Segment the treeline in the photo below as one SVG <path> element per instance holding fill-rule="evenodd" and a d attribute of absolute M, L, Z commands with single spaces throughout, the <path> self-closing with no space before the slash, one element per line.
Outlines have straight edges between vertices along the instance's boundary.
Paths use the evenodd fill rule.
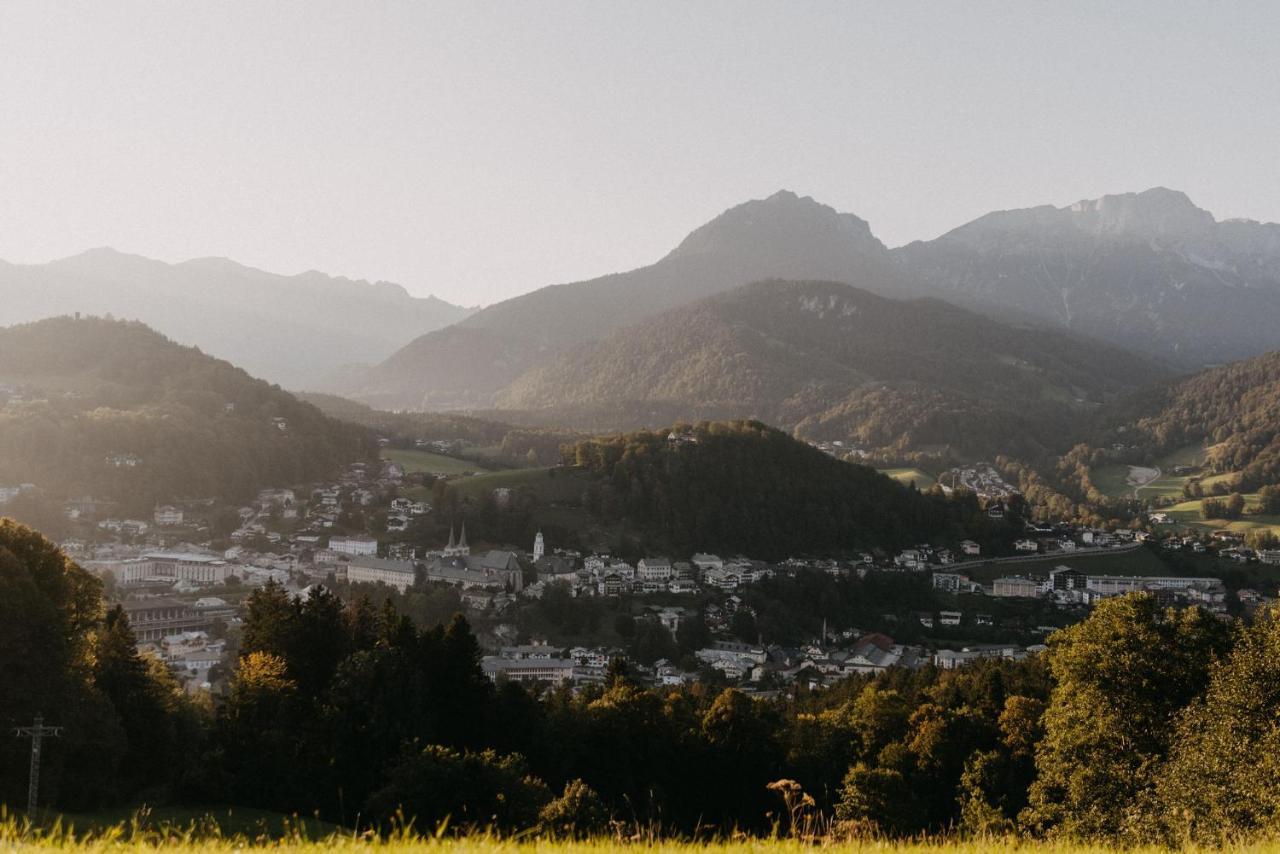
<path fill-rule="evenodd" d="M 45 714 L 46 723 L 64 727 L 60 738 L 46 742 L 40 785 L 46 799 L 70 811 L 174 794 L 169 784 L 191 764 L 202 741 L 202 711 L 189 702 L 164 666 L 138 655 L 131 627 L 122 610 L 105 608 L 98 580 L 69 560 L 38 533 L 5 519 L 0 520 L 0 699 L 0 724 L 6 729 L 30 725 L 37 714 Z M 13 808 L 25 803 L 30 742 L 9 737 L 0 740 L 0 801 Z"/>
<path fill-rule="evenodd" d="M 374 454 L 375 446 L 366 430 L 332 420 L 313 407 L 231 365 L 174 343 L 141 324 L 95 319 L 60 318 L 0 330 L 0 384 L 7 385 L 7 405 L 0 409 L 0 483 L 32 482 L 53 499 L 85 495 L 118 502 L 124 512 L 146 513 L 157 503 L 182 498 L 246 499 L 263 487 L 286 485 L 331 476 L 345 464 Z"/>
<path fill-rule="evenodd" d="M 476 642 L 464 619 L 420 627 L 391 604 L 355 598 L 345 603 L 320 587 L 301 600 L 272 585 L 251 594 L 231 687 L 211 708 L 191 707 L 161 669 L 136 655 L 121 611 L 104 611 L 96 582 L 32 531 L 0 524 L 0 721 L 16 727 L 43 709 L 65 734 L 45 751 L 45 798 L 62 810 L 131 803 L 230 803 L 320 816 L 352 826 L 384 828 L 407 818 L 428 832 L 448 817 L 452 833 L 479 826 L 503 832 L 598 833 L 611 818 L 672 834 L 768 833 L 781 813 L 784 792 L 809 828 L 904 837 L 925 833 L 1004 834 L 1128 844 L 1217 844 L 1273 834 L 1280 821 L 1280 753 L 1280 618 L 1269 612 L 1250 625 L 1227 623 L 1198 609 L 1165 610 L 1144 593 L 1105 601 L 1084 621 L 1051 636 L 1047 654 L 1020 662 L 987 660 L 959 670 L 895 670 L 763 700 L 701 686 L 644 690 L 615 662 L 602 686 L 535 692 L 484 678 Z M 25 744 L 0 741 L 0 800 L 20 804 L 25 786 Z"/>
<path fill-rule="evenodd" d="M 585 440 L 563 448 L 563 464 L 584 470 L 594 477 L 585 497 L 587 508 L 604 523 L 628 522 L 646 535 L 653 546 L 681 553 L 719 550 L 767 559 L 859 549 L 892 548 L 941 536 L 962 539 L 982 515 L 972 495 L 951 500 L 903 486 L 868 467 L 840 461 L 757 421 L 713 422 Z"/>

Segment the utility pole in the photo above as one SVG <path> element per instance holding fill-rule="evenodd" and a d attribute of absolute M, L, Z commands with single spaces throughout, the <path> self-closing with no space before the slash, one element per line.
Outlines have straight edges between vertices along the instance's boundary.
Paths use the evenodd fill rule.
<path fill-rule="evenodd" d="M 30 738 L 32 743 L 29 778 L 28 802 L 27 811 L 28 817 L 34 820 L 36 813 L 42 743 L 44 737 L 60 737 L 63 727 L 45 726 L 42 715 L 37 714 L 31 727 L 19 727 L 15 729 L 15 736 Z"/>

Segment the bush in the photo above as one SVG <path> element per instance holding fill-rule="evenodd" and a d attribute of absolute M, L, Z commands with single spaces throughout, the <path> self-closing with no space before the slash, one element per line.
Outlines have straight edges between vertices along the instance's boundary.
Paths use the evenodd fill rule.
<path fill-rule="evenodd" d="M 422 831 L 429 832 L 446 823 L 454 829 L 489 828 L 502 833 L 534 827 L 538 822 L 540 811 L 551 798 L 546 783 L 529 775 L 524 758 L 518 755 L 500 756 L 490 749 L 480 753 L 462 752 L 443 746 L 432 745 L 401 761 L 392 771 L 387 785 L 373 794 L 366 805 L 365 814 L 385 828 L 401 816 Z"/>
<path fill-rule="evenodd" d="M 607 808 L 597 792 L 580 779 L 575 779 L 566 784 L 563 794 L 543 807 L 539 817 L 543 832 L 555 837 L 584 838 L 598 835 L 608 827 L 611 817 Z"/>

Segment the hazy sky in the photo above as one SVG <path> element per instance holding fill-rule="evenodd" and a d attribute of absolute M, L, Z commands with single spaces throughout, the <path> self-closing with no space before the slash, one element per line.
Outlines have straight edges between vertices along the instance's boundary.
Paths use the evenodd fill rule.
<path fill-rule="evenodd" d="M 538 286 L 632 268 L 660 258 L 688 231 L 733 204 L 787 187 L 863 217 L 889 245 L 931 237 L 987 211 L 1166 185 L 1182 189 L 1214 214 L 1280 221 L 1280 2 L 865 2 L 458 2 L 67 2 L 0 0 L 0 259 L 37 263 L 104 245 L 170 261 L 217 254 L 278 272 L 314 270 L 384 280 L 467 304 L 488 303 Z"/>

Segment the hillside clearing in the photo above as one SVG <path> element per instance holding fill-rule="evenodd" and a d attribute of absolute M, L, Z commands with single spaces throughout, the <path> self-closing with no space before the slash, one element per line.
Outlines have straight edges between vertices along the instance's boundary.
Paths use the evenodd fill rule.
<path fill-rule="evenodd" d="M 408 473 L 427 473 L 440 476 L 449 476 L 460 475 L 471 472 L 484 472 L 488 470 L 477 463 L 427 451 L 412 449 L 384 448 L 381 453 L 382 459 L 398 464 Z"/>
<path fill-rule="evenodd" d="M 882 473 L 905 485 L 914 482 L 918 489 L 922 491 L 929 489 L 936 483 L 936 478 L 920 469 L 911 467 L 880 469 Z"/>

